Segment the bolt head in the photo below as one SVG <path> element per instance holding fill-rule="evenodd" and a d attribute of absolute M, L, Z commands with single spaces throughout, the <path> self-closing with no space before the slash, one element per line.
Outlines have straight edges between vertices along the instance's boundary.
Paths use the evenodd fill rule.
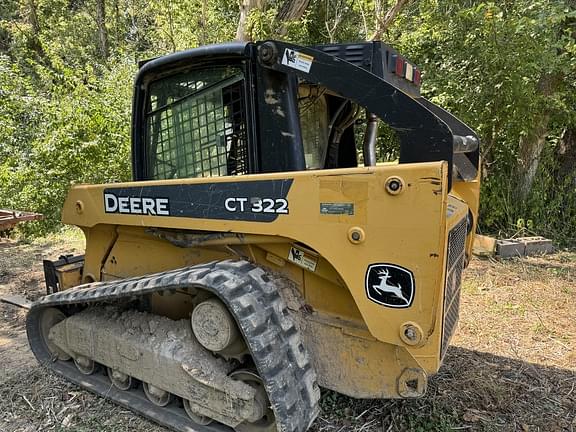
<path fill-rule="evenodd" d="M 416 338 L 416 334 L 415 330 L 411 327 L 409 327 L 405 330 L 405 334 L 408 339 L 413 340 Z"/>
<path fill-rule="evenodd" d="M 385 183 L 385 188 L 388 193 L 392 195 L 397 195 L 401 193 L 403 188 L 403 180 L 398 177 L 394 176 L 388 178 Z"/>
<path fill-rule="evenodd" d="M 267 65 L 271 65 L 275 63 L 277 58 L 277 49 L 275 45 L 270 42 L 266 42 L 258 48 L 258 52 L 259 56 L 261 62 Z"/>

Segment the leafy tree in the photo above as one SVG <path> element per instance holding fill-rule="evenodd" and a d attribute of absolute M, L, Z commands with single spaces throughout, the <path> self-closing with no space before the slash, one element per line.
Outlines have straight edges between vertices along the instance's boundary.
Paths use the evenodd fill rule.
<path fill-rule="evenodd" d="M 552 168 L 554 161 L 550 156 L 558 142 L 555 138 L 565 125 L 574 124 L 575 66 L 574 37 L 566 32 L 575 11 L 562 1 L 471 2 L 460 0 L 440 3 L 431 0 L 420 2 L 394 23 L 390 36 L 406 52 L 423 67 L 425 83 L 423 89 L 426 96 L 453 112 L 471 125 L 481 135 L 484 179 L 481 210 L 481 224 L 485 229 L 512 232 L 519 217 L 534 218 L 537 231 L 549 233 L 556 231 L 561 223 L 557 216 L 550 215 L 556 223 L 551 225 L 545 211 L 554 195 L 553 190 L 560 185 L 548 182 L 544 190 L 541 181 Z M 576 219 L 569 222 L 576 227 Z"/>
<path fill-rule="evenodd" d="M 489 1 L 465 0 L 111 0 L 5 0 L 0 7 L 0 206 L 42 211 L 48 218 L 31 228 L 39 232 L 57 227 L 61 205 L 71 182 L 99 182 L 129 179 L 129 138 L 131 87 L 136 61 L 195 46 L 237 39 L 282 38 L 304 44 L 382 39 L 396 46 L 424 69 L 423 95 L 458 115 L 477 131 L 482 138 L 483 176 L 481 229 L 513 233 L 518 219 L 532 220 L 535 231 L 575 245 L 576 219 L 576 115 L 574 109 L 576 102 L 576 16 L 574 0 L 499 0 Z M 390 132 L 382 128 L 380 141 Z"/>

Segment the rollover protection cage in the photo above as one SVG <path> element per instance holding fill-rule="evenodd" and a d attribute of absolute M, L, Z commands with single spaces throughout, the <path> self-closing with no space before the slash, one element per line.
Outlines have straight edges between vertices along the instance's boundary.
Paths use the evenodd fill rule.
<path fill-rule="evenodd" d="M 186 167 L 179 177 L 306 170 L 302 146 L 302 133 L 297 109 L 289 109 L 297 105 L 298 82 L 318 85 L 365 108 L 368 113 L 379 118 L 395 130 L 400 142 L 399 164 L 446 160 L 449 167 L 449 181 L 471 181 L 477 177 L 479 162 L 479 143 L 477 135 L 464 123 L 420 95 L 420 70 L 383 42 L 372 42 L 304 47 L 277 41 L 255 43 L 232 43 L 203 47 L 177 53 L 143 63 L 136 80 L 132 134 L 134 179 L 140 180 L 157 178 L 159 170 L 166 174 L 182 170 L 181 166 L 170 166 L 165 155 L 177 149 L 170 148 L 168 137 L 190 137 L 193 132 L 185 126 L 196 127 L 199 140 L 207 142 L 206 148 L 201 146 L 195 153 L 177 155 Z M 180 70 L 184 73 L 193 65 L 197 70 L 209 65 L 211 70 L 219 70 L 223 78 L 172 100 L 169 104 L 162 102 L 154 83 L 169 71 Z M 171 128 L 170 116 L 182 116 L 177 129 Z M 365 164 L 375 164 L 375 158 L 365 154 Z M 232 68 L 238 72 L 227 75 L 221 72 Z M 208 139 L 210 135 L 218 136 L 219 143 Z M 194 90 L 194 83 L 187 83 L 185 88 Z M 171 113 L 163 115 L 168 107 L 174 108 Z M 280 109 L 270 109 L 271 102 Z"/>

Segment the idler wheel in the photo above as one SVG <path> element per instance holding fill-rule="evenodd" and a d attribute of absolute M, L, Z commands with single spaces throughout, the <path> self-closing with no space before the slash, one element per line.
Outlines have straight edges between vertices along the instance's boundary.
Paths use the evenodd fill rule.
<path fill-rule="evenodd" d="M 163 407 L 167 405 L 171 402 L 172 398 L 171 393 L 153 385 L 147 383 L 143 383 L 143 389 L 145 394 L 150 401 L 154 404 L 158 406 Z"/>
<path fill-rule="evenodd" d="M 41 315 L 39 319 L 40 331 L 42 338 L 48 349 L 55 359 L 66 361 L 71 359 L 70 355 L 69 355 L 58 347 L 55 343 L 50 340 L 49 335 L 50 329 L 57 324 L 66 319 L 66 317 L 63 312 L 56 308 L 47 308 L 41 312 Z"/>
<path fill-rule="evenodd" d="M 188 416 L 197 424 L 202 425 L 206 425 L 211 424 L 213 420 L 210 418 L 206 416 L 199 414 L 196 413 L 191 406 L 189 401 L 187 399 L 183 399 L 183 402 L 184 408 Z"/>
<path fill-rule="evenodd" d="M 254 411 L 252 416 L 244 422 L 234 428 L 238 432 L 273 432 L 277 430 L 275 416 L 270 404 L 262 379 L 255 373 L 249 370 L 238 370 L 231 373 L 230 377 L 243 382 L 251 386 L 257 390 L 255 398 L 256 402 Z"/>
<path fill-rule="evenodd" d="M 95 372 L 96 366 L 95 362 L 92 360 L 86 357 L 82 356 L 78 356 L 74 358 L 74 362 L 76 366 L 81 373 L 86 375 L 90 375 Z"/>
<path fill-rule="evenodd" d="M 203 302 L 194 308 L 191 318 L 191 326 L 194 334 L 199 343 L 205 348 L 216 353 L 228 356 L 235 356 L 246 352 L 246 347 L 234 319 L 225 306 L 220 300 L 214 297 Z"/>
<path fill-rule="evenodd" d="M 133 386 L 133 381 L 131 376 L 124 373 L 118 370 L 113 369 L 108 367 L 107 370 L 107 374 L 110 380 L 115 387 L 121 390 L 130 390 Z"/>

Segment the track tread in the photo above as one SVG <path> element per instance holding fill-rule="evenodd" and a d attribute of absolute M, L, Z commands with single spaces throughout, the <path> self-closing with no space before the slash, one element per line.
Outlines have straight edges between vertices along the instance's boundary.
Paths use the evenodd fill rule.
<path fill-rule="evenodd" d="M 27 327 L 32 350 L 40 362 L 50 367 L 35 332 L 36 318 L 43 308 L 115 301 L 122 298 L 142 296 L 155 292 L 193 286 L 209 290 L 217 295 L 228 307 L 235 317 L 251 351 L 253 359 L 266 388 L 276 419 L 279 432 L 305 432 L 319 413 L 320 392 L 310 358 L 284 302 L 272 280 L 263 269 L 243 260 L 225 260 L 149 275 L 108 282 L 96 282 L 46 296 L 32 305 L 27 321 Z M 171 424 L 164 424 L 176 430 L 183 430 Z M 152 418 L 163 425 L 162 418 Z"/>

